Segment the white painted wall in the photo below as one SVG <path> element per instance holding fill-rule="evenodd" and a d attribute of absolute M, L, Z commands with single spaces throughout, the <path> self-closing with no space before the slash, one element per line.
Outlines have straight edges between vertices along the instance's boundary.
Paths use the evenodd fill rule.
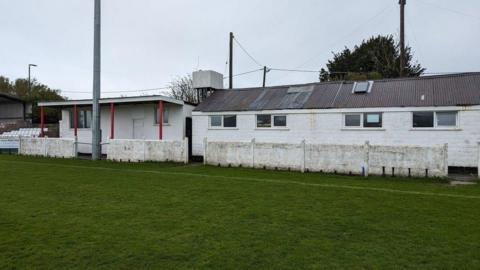
<path fill-rule="evenodd" d="M 307 143 L 326 144 L 362 144 L 369 140 L 371 144 L 386 145 L 413 145 L 428 146 L 448 144 L 448 166 L 457 166 L 474 167 L 478 166 L 478 141 L 480 141 L 480 106 L 471 106 L 469 107 L 433 107 L 385 108 L 347 109 L 308 110 L 285 110 L 254 112 L 233 112 L 211 113 L 193 112 L 193 155 L 203 156 L 203 140 L 206 136 L 209 141 L 229 141 L 233 142 L 248 141 L 255 138 L 257 142 L 286 143 L 300 143 L 304 138 Z M 458 128 L 447 130 L 434 129 L 422 130 L 412 130 L 412 111 L 439 111 L 442 110 L 458 110 Z M 360 129 L 343 129 L 343 114 L 350 112 L 369 112 L 383 112 L 383 128 L 378 130 Z M 255 115 L 260 113 L 287 114 L 287 129 L 256 129 L 256 119 Z M 237 114 L 237 129 L 210 129 L 208 116 L 215 114 Z"/>
<path fill-rule="evenodd" d="M 143 121 L 144 133 L 144 140 L 158 140 L 158 125 L 154 122 L 155 105 L 152 103 L 144 104 L 116 104 L 115 109 L 115 139 L 134 139 L 133 123 L 135 119 Z M 185 132 L 185 117 L 190 117 L 194 106 L 186 104 L 182 106 L 170 103 L 164 103 L 164 106 L 168 108 L 169 112 L 169 123 L 163 125 L 163 140 L 183 140 Z M 110 106 L 101 106 L 101 120 L 102 142 L 107 143 L 110 137 Z M 74 138 L 74 131 L 70 124 L 70 109 L 62 109 L 62 119 L 60 122 L 60 138 Z M 77 150 L 81 153 L 91 153 L 91 129 L 78 129 L 78 139 L 79 145 Z M 102 149 L 102 153 L 106 154 L 108 145 L 103 145 Z"/>
<path fill-rule="evenodd" d="M 444 177 L 448 175 L 447 164 L 447 146 L 397 146 L 371 145 L 367 143 L 360 145 L 351 144 L 347 145 L 333 144 L 308 144 L 303 141 L 299 143 L 258 143 L 254 140 L 247 142 L 223 142 L 207 140 L 204 152 L 204 163 L 212 165 L 233 166 L 243 166 L 247 167 L 305 171 L 310 171 L 366 175 L 370 174 L 381 175 L 432 177 Z"/>
<path fill-rule="evenodd" d="M 135 140 L 115 139 L 110 141 L 107 153 L 107 159 L 109 160 L 134 162 L 153 161 L 159 161 L 161 162 L 168 161 L 188 163 L 188 139 L 171 141 L 173 140 Z"/>
<path fill-rule="evenodd" d="M 49 157 L 53 157 L 72 158 L 76 156 L 75 143 L 73 139 L 49 138 L 20 138 L 19 147 L 19 154 L 24 155 L 42 156 Z"/>

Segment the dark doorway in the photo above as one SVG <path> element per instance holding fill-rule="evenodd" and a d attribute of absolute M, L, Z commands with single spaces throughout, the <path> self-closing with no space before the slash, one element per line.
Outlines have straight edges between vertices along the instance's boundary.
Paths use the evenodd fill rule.
<path fill-rule="evenodd" d="M 190 161 L 192 157 L 192 118 L 190 117 L 186 117 L 186 122 L 185 137 L 189 138 L 188 139 L 188 155 Z"/>

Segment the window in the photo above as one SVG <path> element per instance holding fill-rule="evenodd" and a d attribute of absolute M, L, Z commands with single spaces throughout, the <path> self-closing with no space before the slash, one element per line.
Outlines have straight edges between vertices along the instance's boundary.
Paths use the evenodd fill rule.
<path fill-rule="evenodd" d="M 271 127 L 271 115 L 257 115 L 257 128 Z"/>
<path fill-rule="evenodd" d="M 381 128 L 382 126 L 382 113 L 353 113 L 349 114 L 345 114 L 344 117 L 344 127 L 349 128 Z"/>
<path fill-rule="evenodd" d="M 436 122 L 438 127 L 456 127 L 457 125 L 456 121 L 457 119 L 457 112 L 453 111 L 454 112 L 451 111 L 447 112 L 437 112 L 436 115 L 437 120 Z"/>
<path fill-rule="evenodd" d="M 287 116 L 285 115 L 278 115 L 264 114 L 260 114 L 256 116 L 256 123 L 257 128 L 269 128 L 274 127 L 283 128 L 287 127 Z"/>
<path fill-rule="evenodd" d="M 163 108 L 163 124 L 169 124 L 169 109 L 168 107 L 164 105 Z M 160 116 L 159 115 L 158 104 L 156 104 L 154 108 L 154 112 L 155 124 L 159 124 L 159 120 Z"/>
<path fill-rule="evenodd" d="M 380 113 L 365 113 L 364 116 L 364 127 L 382 127 L 382 114 Z"/>
<path fill-rule="evenodd" d="M 230 128 L 238 126 L 236 124 L 236 115 L 224 115 L 223 117 L 224 127 L 230 127 Z"/>
<path fill-rule="evenodd" d="M 236 128 L 237 126 L 237 116 L 235 115 L 213 115 L 209 117 L 210 119 L 210 127 L 217 128 Z"/>
<path fill-rule="evenodd" d="M 276 115 L 274 116 L 273 117 L 274 121 L 272 122 L 274 122 L 274 126 L 277 127 L 286 127 L 287 122 L 286 117 L 285 115 Z"/>
<path fill-rule="evenodd" d="M 413 128 L 434 128 L 438 127 L 440 128 L 444 127 L 448 128 L 457 126 L 457 112 L 453 111 L 437 112 L 428 111 L 426 112 L 412 112 L 412 124 Z"/>
<path fill-rule="evenodd" d="M 86 128 L 91 128 L 92 113 L 91 109 L 79 109 L 81 108 L 77 109 L 77 128 L 81 129 Z M 70 128 L 74 128 L 74 112 L 75 111 L 71 110 L 70 115 Z"/>
<path fill-rule="evenodd" d="M 214 116 L 210 116 L 210 123 L 211 127 L 221 127 L 222 125 L 222 116 L 218 115 Z"/>
<path fill-rule="evenodd" d="M 433 128 L 434 126 L 434 112 L 413 112 L 413 127 L 416 128 L 421 128 L 428 127 Z"/>
<path fill-rule="evenodd" d="M 347 114 L 349 115 L 345 115 L 345 126 L 348 127 L 361 127 L 361 114 Z"/>
<path fill-rule="evenodd" d="M 373 81 L 362 81 L 360 82 L 355 82 L 353 88 L 353 93 L 365 93 L 369 92 L 371 87 L 373 83 Z"/>

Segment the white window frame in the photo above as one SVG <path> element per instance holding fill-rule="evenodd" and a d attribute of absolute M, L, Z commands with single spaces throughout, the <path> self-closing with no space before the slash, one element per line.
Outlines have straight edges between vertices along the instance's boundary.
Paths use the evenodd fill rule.
<path fill-rule="evenodd" d="M 93 119 L 93 112 L 91 108 L 83 107 L 78 107 L 77 110 L 77 129 L 80 130 L 90 130 L 91 128 L 92 123 Z M 84 123 L 85 124 L 87 123 L 86 118 L 84 120 L 84 122 L 81 126 L 79 119 L 81 114 L 84 113 L 85 113 L 84 117 L 88 117 L 87 116 L 87 111 L 90 111 L 91 118 L 90 119 L 90 127 L 85 127 Z M 70 129 L 73 130 L 74 128 L 74 110 L 72 107 L 72 110 L 68 113 L 70 113 L 69 117 L 70 125 Z"/>
<path fill-rule="evenodd" d="M 411 117 L 411 126 L 410 126 L 412 130 L 458 130 L 460 127 L 460 120 L 459 115 L 460 115 L 458 110 L 431 111 L 425 110 L 421 110 L 423 111 L 412 111 L 410 115 Z M 433 112 L 433 127 L 413 127 L 413 114 L 416 112 Z M 454 112 L 456 113 L 455 122 L 455 126 L 450 126 L 438 125 L 437 113 L 441 113 L 444 112 Z"/>
<path fill-rule="evenodd" d="M 344 113 L 342 116 L 342 129 L 349 130 L 360 130 L 358 129 L 365 130 L 384 130 L 384 112 L 380 112 L 377 111 L 373 112 L 364 112 Z M 364 118 L 365 114 L 380 114 L 381 123 L 381 127 L 365 127 L 364 124 Z M 348 115 L 360 115 L 360 125 L 358 126 L 346 126 L 346 116 Z"/>
<path fill-rule="evenodd" d="M 261 113 L 259 114 L 255 114 L 255 128 L 258 129 L 268 129 L 266 130 L 273 129 L 288 129 L 288 115 L 286 114 L 277 114 Z M 261 115 L 270 115 L 270 120 L 271 126 L 269 127 L 258 127 L 258 116 Z M 286 125 L 284 126 L 275 126 L 274 119 L 275 116 L 284 116 L 286 119 Z"/>
<path fill-rule="evenodd" d="M 208 118 L 208 123 L 209 129 L 226 129 L 226 130 L 230 129 L 230 130 L 234 129 L 238 129 L 238 115 L 234 114 L 215 114 L 213 115 L 209 115 Z M 224 117 L 227 116 L 235 116 L 236 118 L 236 123 L 235 127 L 224 127 Z M 221 125 L 219 126 L 213 126 L 211 125 L 211 121 L 212 117 L 216 117 L 217 116 L 221 118 Z"/>
<path fill-rule="evenodd" d="M 363 128 L 363 113 L 346 113 L 344 114 L 343 115 L 343 128 L 348 129 L 354 129 Z M 346 126 L 346 117 L 351 115 L 360 115 L 360 122 L 358 126 Z"/>

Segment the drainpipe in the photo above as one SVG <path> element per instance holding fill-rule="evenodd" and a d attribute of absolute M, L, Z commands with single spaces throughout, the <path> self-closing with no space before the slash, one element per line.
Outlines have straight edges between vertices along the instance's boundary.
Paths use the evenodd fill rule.
<path fill-rule="evenodd" d="M 43 137 L 44 137 L 45 133 L 44 135 L 44 108 L 42 105 L 40 108 L 40 136 Z"/>
<path fill-rule="evenodd" d="M 74 130 L 74 137 L 77 138 L 78 130 L 78 114 L 77 105 L 74 105 L 74 114 L 73 118 Z"/>
<path fill-rule="evenodd" d="M 111 121 L 110 130 L 110 139 L 114 139 L 114 135 L 115 121 L 115 107 L 114 103 L 111 103 L 110 106 L 110 123 Z"/>
<path fill-rule="evenodd" d="M 163 140 L 163 115 L 164 105 L 163 101 L 159 101 L 158 109 L 159 119 L 158 118 L 159 124 L 159 140 Z"/>

